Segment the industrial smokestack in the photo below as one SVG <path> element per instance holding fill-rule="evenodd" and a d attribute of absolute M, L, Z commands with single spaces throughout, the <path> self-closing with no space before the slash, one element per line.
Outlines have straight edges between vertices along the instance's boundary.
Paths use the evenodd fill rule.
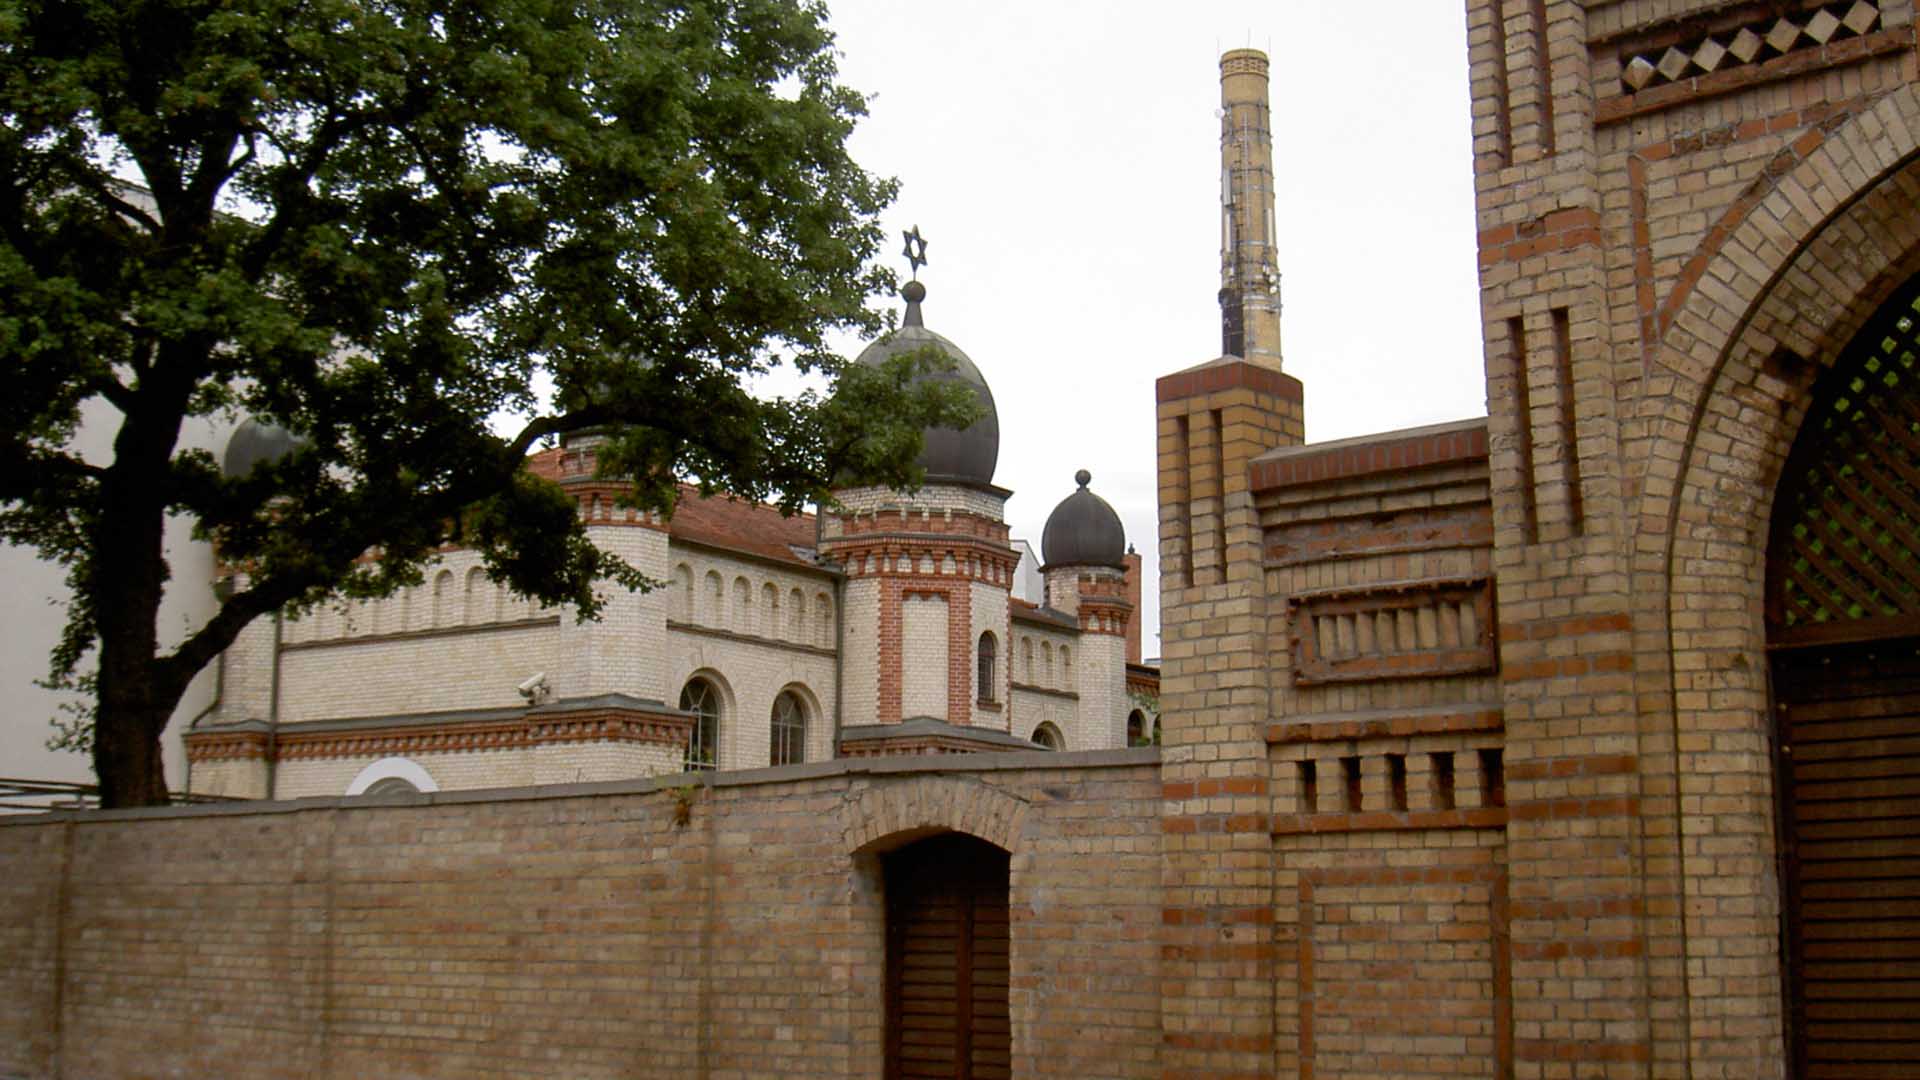
<path fill-rule="evenodd" d="M 1271 128 L 1268 100 L 1268 57 L 1259 50 L 1235 49 L 1221 56 L 1222 282 L 1219 297 L 1222 311 L 1223 353 L 1278 370 L 1281 366 L 1280 323 L 1280 279 L 1277 265 Z"/>

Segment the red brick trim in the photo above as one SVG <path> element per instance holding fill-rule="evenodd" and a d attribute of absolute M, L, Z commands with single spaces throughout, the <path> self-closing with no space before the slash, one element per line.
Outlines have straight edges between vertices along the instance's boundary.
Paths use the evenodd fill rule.
<path fill-rule="evenodd" d="M 1590 919 L 1614 917 L 1641 917 L 1645 910 L 1638 898 L 1623 898 L 1552 901 L 1548 900 L 1516 900 L 1511 903 L 1514 917 L 1533 920 Z"/>
<path fill-rule="evenodd" d="M 1240 776 L 1215 779 L 1169 782 L 1163 783 L 1162 798 L 1170 800 L 1182 800 L 1198 797 L 1204 798 L 1219 795 L 1266 795 L 1269 787 L 1267 778 L 1255 776 Z"/>
<path fill-rule="evenodd" d="M 1511 821 L 1564 820 L 1639 816 L 1639 799 L 1629 796 L 1612 797 L 1586 798 L 1571 797 L 1541 800 L 1512 801 L 1507 809 Z"/>
<path fill-rule="evenodd" d="M 1508 823 L 1508 809 L 1501 807 L 1483 807 L 1468 809 L 1413 811 L 1369 811 L 1279 815 L 1274 818 L 1272 831 L 1274 836 L 1349 832 L 1367 832 L 1433 829 L 1483 829 L 1502 828 Z"/>
<path fill-rule="evenodd" d="M 280 728 L 273 739 L 275 760 L 290 761 L 484 751 L 521 750 L 548 743 L 615 742 L 684 747 L 692 722 L 690 717 L 617 708 L 602 708 L 575 712 L 551 713 L 485 722 L 423 724 L 348 731 L 302 731 L 298 724 Z M 266 732 L 194 733 L 187 737 L 189 756 L 194 762 L 267 757 Z"/>
<path fill-rule="evenodd" d="M 1271 906 L 1261 905 L 1252 907 L 1184 907 L 1170 906 L 1163 908 L 1162 925 L 1178 926 L 1269 925 L 1275 920 Z"/>
<path fill-rule="evenodd" d="M 1633 754 L 1618 754 L 1508 762 L 1505 767 L 1508 780 L 1530 780 L 1634 774 L 1638 769 L 1638 756 Z"/>
<path fill-rule="evenodd" d="M 1557 209 L 1527 222 L 1507 224 L 1484 230 L 1478 235 L 1479 265 L 1485 267 L 1501 262 L 1518 260 L 1600 243 L 1602 237 L 1599 211 L 1582 207 Z"/>
<path fill-rule="evenodd" d="M 1303 388 L 1299 380 L 1275 370 L 1235 359 L 1163 376 L 1156 381 L 1156 403 L 1164 403 L 1204 396 L 1217 392 L 1238 389 L 1249 389 L 1300 404 L 1304 398 Z"/>
<path fill-rule="evenodd" d="M 1271 832 L 1273 816 L 1266 814 L 1239 814 L 1235 815 L 1200 815 L 1177 817 L 1166 817 L 1162 819 L 1162 833 L 1176 835 L 1213 834 L 1234 834 Z"/>
<path fill-rule="evenodd" d="M 1416 735 L 1497 732 L 1504 730 L 1503 709 L 1493 708 L 1450 713 L 1330 721 L 1310 721 L 1271 724 L 1266 728 L 1266 741 L 1269 745 L 1331 741 L 1350 741 L 1373 738 L 1407 737 Z"/>
<path fill-rule="evenodd" d="M 1510 682 L 1521 680 L 1584 676 L 1591 673 L 1626 672 L 1633 670 L 1633 655 L 1624 651 L 1608 651 L 1568 657 L 1552 657 L 1531 661 L 1514 662 L 1505 665 L 1503 672 L 1505 681 Z"/>
<path fill-rule="evenodd" d="M 1533 640 L 1548 640 L 1602 633 L 1631 631 L 1633 627 L 1631 615 L 1625 613 L 1575 616 L 1556 619 L 1538 619 L 1520 623 L 1501 624 L 1499 637 L 1502 642 Z"/>
<path fill-rule="evenodd" d="M 267 736 L 265 731 L 209 732 L 187 732 L 184 739 L 188 760 L 193 763 L 240 760 L 265 760 L 267 756 Z"/>
<path fill-rule="evenodd" d="M 1562 1040 L 1531 1039 L 1515 1041 L 1514 1057 L 1521 1061 L 1600 1062 L 1648 1062 L 1651 1058 L 1650 1044 L 1643 1041 Z"/>
<path fill-rule="evenodd" d="M 1494 536 L 1489 503 L 1480 502 L 1437 512 L 1428 508 L 1396 515 L 1390 522 L 1380 522 L 1376 519 L 1335 519 L 1270 527 L 1264 539 L 1265 566 L 1276 568 L 1325 563 L 1381 555 L 1421 552 L 1452 548 L 1491 548 Z"/>
<path fill-rule="evenodd" d="M 1256 493 L 1284 487 L 1337 480 L 1365 475 L 1473 461 L 1484 461 L 1488 456 L 1488 436 L 1484 421 L 1470 428 L 1397 437 L 1389 436 L 1369 442 L 1329 447 L 1316 452 L 1311 446 L 1275 459 L 1257 461 L 1249 467 L 1249 484 Z"/>
<path fill-rule="evenodd" d="M 1572 957 L 1584 959 L 1607 958 L 1637 958 L 1645 954 L 1645 944 L 1641 939 L 1557 938 L 1546 940 L 1515 943 L 1512 947 L 1514 957 L 1527 960 L 1554 960 Z"/>
<path fill-rule="evenodd" d="M 1833 67 L 1862 62 L 1873 57 L 1911 48 L 1915 40 L 1913 25 L 1890 28 L 1826 45 L 1798 50 L 1757 64 L 1744 65 L 1627 94 L 1601 98 L 1595 104 L 1595 125 L 1604 125 L 1693 101 L 1719 96 Z"/>

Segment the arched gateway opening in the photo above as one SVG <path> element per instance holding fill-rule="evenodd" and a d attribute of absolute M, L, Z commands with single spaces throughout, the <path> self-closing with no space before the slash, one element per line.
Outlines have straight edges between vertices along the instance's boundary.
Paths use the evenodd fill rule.
<path fill-rule="evenodd" d="M 1775 502 L 1767 565 L 1766 608 L 1775 713 L 1788 1028 L 1798 1076 L 1920 1076 L 1920 276 L 1910 280 L 1870 319 L 1833 369 L 1823 376 L 1782 475 Z"/>
<path fill-rule="evenodd" d="M 1009 857 L 1006 851 L 970 836 L 945 832 L 882 856 L 887 904 L 886 983 L 886 1077 L 906 1080 L 925 1078 L 998 1078 L 1010 1076 L 1009 967 Z"/>

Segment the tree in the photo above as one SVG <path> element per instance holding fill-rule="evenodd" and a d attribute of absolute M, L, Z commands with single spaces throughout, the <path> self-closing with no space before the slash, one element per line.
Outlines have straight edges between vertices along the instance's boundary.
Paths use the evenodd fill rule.
<path fill-rule="evenodd" d="M 871 265 L 892 185 L 865 174 L 843 148 L 863 99 L 837 83 L 823 7 L 804 0 L 0 0 L 0 358 L 10 376 L 0 407 L 0 535 L 67 566 L 72 600 L 52 679 L 93 691 L 93 757 L 106 807 L 164 801 L 158 737 L 189 682 L 254 617 L 339 596 L 378 596 L 415 582 L 443 543 L 477 547 L 492 577 L 530 596 L 596 613 L 595 582 L 645 586 L 637 573 L 589 544 L 568 498 L 523 468 L 529 450 L 560 431 L 603 427 L 602 469 L 630 479 L 636 505 L 670 511 L 679 480 L 797 510 L 842 478 L 911 486 L 921 427 L 970 421 L 971 395 L 915 376 L 926 359 L 861 370 L 830 355 L 823 336 L 835 327 L 879 328 L 867 298 L 892 279 Z M 168 514 L 187 516 L 246 581 L 172 651 L 160 648 L 155 619 L 169 573 L 160 542 Z M 186 418 L 245 416 L 276 422 L 298 436 L 296 452 L 228 478 L 211 455 L 179 446 Z M 835 377 L 834 391 L 762 401 L 741 382 L 781 361 Z M 117 419 L 110 460 L 87 460 L 73 448 L 81 407 L 99 399 Z M 532 417 L 507 436 L 488 427 L 502 413 Z"/>

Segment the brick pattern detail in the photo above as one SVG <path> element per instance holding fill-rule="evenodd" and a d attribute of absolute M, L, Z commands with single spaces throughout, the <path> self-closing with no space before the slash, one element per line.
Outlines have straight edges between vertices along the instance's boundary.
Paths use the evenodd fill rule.
<path fill-rule="evenodd" d="M 1495 670 L 1492 593 L 1489 580 L 1455 582 L 1424 582 L 1395 588 L 1313 594 L 1291 597 L 1293 677 L 1296 684 L 1485 673 Z"/>
<path fill-rule="evenodd" d="M 1700 98 L 1736 92 L 1825 68 L 1832 68 L 1912 45 L 1912 28 L 1884 22 L 1881 5 L 1870 0 L 1801 1 L 1793 11 L 1774 4 L 1750 4 L 1688 20 L 1619 42 L 1595 57 L 1595 85 L 1600 92 L 1595 121 L 1603 124 Z"/>
<path fill-rule="evenodd" d="M 1485 424 L 1473 425 L 1450 425 L 1447 429 L 1367 440 L 1351 440 L 1326 448 L 1309 446 L 1259 460 L 1253 467 L 1250 480 L 1254 490 L 1264 492 L 1278 487 L 1338 480 L 1377 473 L 1484 460 L 1489 452 Z"/>

